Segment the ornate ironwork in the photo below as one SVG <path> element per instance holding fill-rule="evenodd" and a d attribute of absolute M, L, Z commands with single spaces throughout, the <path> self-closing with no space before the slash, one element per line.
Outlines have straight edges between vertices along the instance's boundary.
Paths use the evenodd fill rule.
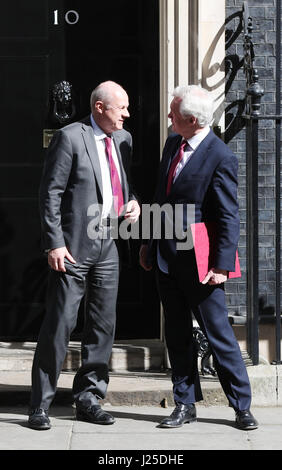
<path fill-rule="evenodd" d="M 52 117 L 54 121 L 64 125 L 70 122 L 75 115 L 76 112 L 74 102 L 72 96 L 72 85 L 67 81 L 62 81 L 57 83 L 53 86 L 52 93 L 54 105 L 53 110 Z"/>
<path fill-rule="evenodd" d="M 259 124 L 260 120 L 271 120 L 275 122 L 275 198 L 276 202 L 275 211 L 275 283 L 276 287 L 275 300 L 276 328 L 276 363 L 281 363 L 281 308 L 280 304 L 281 296 L 281 263 L 280 258 L 281 232 L 280 225 L 281 211 L 280 207 L 281 183 L 280 141 L 281 119 L 280 108 L 281 96 L 281 1 L 277 2 L 276 9 L 276 101 L 276 114 L 266 115 L 260 113 L 261 99 L 264 93 L 263 89 L 259 83 L 258 70 L 254 67 L 255 53 L 252 38 L 253 24 L 249 12 L 248 3 L 243 1 L 242 20 L 244 36 L 244 69 L 246 80 L 246 104 L 244 117 L 246 121 L 246 150 L 247 184 L 247 339 L 248 349 L 254 365 L 259 364 L 259 315 L 260 311 L 259 290 L 259 237 L 258 182 Z"/>
<path fill-rule="evenodd" d="M 254 68 L 254 58 L 255 60 L 254 48 L 252 40 L 253 22 L 252 17 L 250 17 L 248 4 L 245 0 L 243 3 L 242 17 L 244 36 L 244 71 L 246 79 L 247 90 L 246 95 L 246 114 L 254 117 L 260 114 L 261 99 L 264 93 L 264 91 L 258 81 L 259 79 L 258 72 L 256 68 Z"/>
<path fill-rule="evenodd" d="M 210 375 L 215 376 L 216 372 L 214 368 L 210 365 L 209 361 L 212 353 L 209 343 L 206 337 L 202 331 L 199 327 L 194 327 L 193 330 L 193 335 L 195 343 L 197 350 L 198 356 L 201 357 L 201 371 L 202 375 Z"/>

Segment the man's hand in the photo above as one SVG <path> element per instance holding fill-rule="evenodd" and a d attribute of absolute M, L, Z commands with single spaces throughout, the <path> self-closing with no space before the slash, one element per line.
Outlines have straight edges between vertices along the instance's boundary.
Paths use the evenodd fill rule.
<path fill-rule="evenodd" d="M 148 249 L 147 245 L 141 245 L 139 253 L 139 260 L 140 264 L 144 270 L 149 271 L 152 269 L 152 266 L 147 264 L 147 253 Z"/>
<path fill-rule="evenodd" d="M 48 262 L 51 268 L 55 270 L 55 271 L 59 271 L 66 272 L 66 270 L 64 264 L 64 258 L 66 258 L 72 263 L 76 263 L 76 262 L 73 258 L 69 252 L 66 247 L 63 247 L 59 248 L 53 249 L 48 252 Z"/>
<path fill-rule="evenodd" d="M 130 200 L 127 204 L 126 208 L 126 212 L 124 216 L 129 222 L 134 223 L 138 220 L 140 213 L 140 207 L 137 201 L 135 200 Z"/>
<path fill-rule="evenodd" d="M 225 270 L 218 269 L 214 268 L 212 268 L 208 273 L 202 283 L 203 284 L 215 285 L 220 284 L 226 281 L 228 277 L 228 272 Z"/>

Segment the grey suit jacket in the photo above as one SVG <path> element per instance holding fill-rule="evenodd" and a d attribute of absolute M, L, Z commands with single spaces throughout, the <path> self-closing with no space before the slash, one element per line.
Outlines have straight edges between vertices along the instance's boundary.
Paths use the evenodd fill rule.
<path fill-rule="evenodd" d="M 93 130 L 89 116 L 81 121 L 66 126 L 55 133 L 47 152 L 40 186 L 39 197 L 40 214 L 42 230 L 42 243 L 45 250 L 67 246 L 75 260 L 79 263 L 86 259 L 93 243 L 87 232 L 93 213 L 89 208 L 102 203 L 102 179 L 98 155 Z M 120 164 L 121 175 L 124 203 L 131 199 L 136 199 L 131 189 L 129 173 L 129 168 L 132 151 L 132 139 L 130 134 L 124 130 L 113 132 L 113 138 Z"/>

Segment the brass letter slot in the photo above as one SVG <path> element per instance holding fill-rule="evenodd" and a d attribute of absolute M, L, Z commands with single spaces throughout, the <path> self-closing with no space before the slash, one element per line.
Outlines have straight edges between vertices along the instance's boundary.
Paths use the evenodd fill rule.
<path fill-rule="evenodd" d="M 43 148 L 48 148 L 48 147 L 53 136 L 56 130 L 57 129 L 44 129 L 43 132 Z"/>

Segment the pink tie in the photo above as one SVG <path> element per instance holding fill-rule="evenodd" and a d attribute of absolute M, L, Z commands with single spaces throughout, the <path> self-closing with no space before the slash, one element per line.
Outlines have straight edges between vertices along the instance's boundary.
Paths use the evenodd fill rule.
<path fill-rule="evenodd" d="M 112 142 L 111 137 L 106 137 L 105 140 L 106 148 L 106 152 L 109 160 L 112 188 L 114 200 L 114 208 L 117 215 L 120 215 L 121 210 L 124 204 L 122 188 L 121 185 L 117 169 L 114 162 L 112 155 Z"/>
<path fill-rule="evenodd" d="M 181 160 L 183 157 L 184 153 L 184 149 L 187 144 L 187 142 L 186 140 L 182 140 L 184 141 L 182 142 L 178 153 L 174 159 L 173 160 L 169 170 L 167 184 L 166 194 L 168 195 L 170 192 L 174 176 L 175 176 L 176 168 L 178 164 Z"/>

